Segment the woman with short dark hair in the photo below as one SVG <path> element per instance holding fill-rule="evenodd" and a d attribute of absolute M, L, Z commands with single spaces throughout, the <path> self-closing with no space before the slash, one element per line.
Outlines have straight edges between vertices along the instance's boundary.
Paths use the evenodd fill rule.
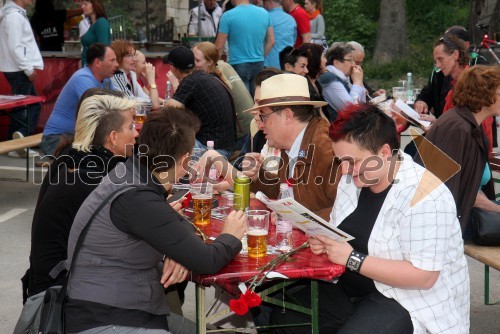
<path fill-rule="evenodd" d="M 189 270 L 198 273 L 215 273 L 230 262 L 241 250 L 241 239 L 245 231 L 246 219 L 242 211 L 233 211 L 228 215 L 220 235 L 209 244 L 204 243 L 194 232 L 193 227 L 182 218 L 165 200 L 175 182 L 185 175 L 189 159 L 195 143 L 195 134 L 199 124 L 189 112 L 183 109 L 169 108 L 160 113 L 151 115 L 145 122 L 141 130 L 138 157 L 119 164 L 87 198 L 76 215 L 70 234 L 68 246 L 68 259 L 72 259 L 76 242 L 84 226 L 105 198 L 114 192 L 119 191 L 94 218 L 83 241 L 69 280 L 68 295 L 65 312 L 66 330 L 71 333 L 115 333 L 119 332 L 142 333 L 169 333 L 169 329 L 176 332 L 167 317 L 169 311 L 162 288 L 185 280 Z M 163 274 L 158 267 L 165 256 L 167 262 L 172 260 L 179 264 Z"/>

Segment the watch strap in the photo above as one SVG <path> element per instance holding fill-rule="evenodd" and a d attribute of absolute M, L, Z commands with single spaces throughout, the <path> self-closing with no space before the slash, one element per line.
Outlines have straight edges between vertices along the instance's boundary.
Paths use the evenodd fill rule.
<path fill-rule="evenodd" d="M 367 255 L 353 249 L 347 261 L 346 266 L 351 271 L 359 273 L 361 267 L 363 263 L 367 256 Z M 358 265 L 353 265 L 355 263 Z"/>

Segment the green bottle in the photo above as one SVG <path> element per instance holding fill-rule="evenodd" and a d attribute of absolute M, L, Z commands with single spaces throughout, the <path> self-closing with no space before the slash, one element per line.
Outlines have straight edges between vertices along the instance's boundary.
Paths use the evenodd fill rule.
<path fill-rule="evenodd" d="M 241 199 L 240 203 L 234 202 L 234 210 L 240 210 L 244 211 L 249 208 L 250 196 L 250 187 L 251 181 L 249 177 L 243 175 L 241 176 L 237 176 L 234 180 L 234 193 L 240 195 Z"/>

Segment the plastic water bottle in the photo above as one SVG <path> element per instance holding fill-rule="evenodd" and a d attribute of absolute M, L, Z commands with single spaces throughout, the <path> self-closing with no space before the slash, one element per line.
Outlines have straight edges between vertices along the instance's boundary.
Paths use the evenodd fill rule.
<path fill-rule="evenodd" d="M 167 101 L 171 99 L 173 95 L 173 89 L 170 81 L 168 80 L 167 79 L 165 94 L 165 101 Z"/>
<path fill-rule="evenodd" d="M 278 220 L 276 224 L 276 250 L 280 252 L 285 253 L 289 252 L 293 247 L 293 231 L 292 224 L 290 221 L 283 219 L 283 217 L 278 216 Z M 283 199 L 291 197 L 291 193 L 292 189 L 287 183 L 281 183 L 280 186 L 280 191 L 278 199 Z"/>
<path fill-rule="evenodd" d="M 214 164 L 211 164 L 210 167 L 208 175 L 210 179 L 215 181 L 217 178 L 217 172 L 216 168 Z M 214 150 L 214 141 L 207 141 L 207 151 L 212 150 Z"/>
<path fill-rule="evenodd" d="M 406 103 L 409 104 L 413 104 L 414 97 L 413 90 L 412 73 L 410 72 L 407 73 L 406 90 Z"/>

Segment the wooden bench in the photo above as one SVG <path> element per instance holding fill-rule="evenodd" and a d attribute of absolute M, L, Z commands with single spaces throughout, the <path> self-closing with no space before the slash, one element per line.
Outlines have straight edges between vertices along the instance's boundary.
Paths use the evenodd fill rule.
<path fill-rule="evenodd" d="M 9 152 L 23 149 L 27 149 L 38 146 L 41 142 L 42 138 L 42 133 L 38 134 L 16 139 L 6 141 L 0 142 L 0 154 L 4 154 Z M 26 181 L 30 180 L 29 179 L 29 155 L 26 156 Z"/>
<path fill-rule="evenodd" d="M 484 301 L 485 305 L 492 305 L 500 303 L 500 300 L 490 303 L 489 298 L 489 267 L 493 268 L 500 271 L 500 246 L 494 247 L 484 246 L 480 246 L 472 244 L 464 244 L 464 250 L 465 254 L 477 260 L 485 265 L 485 271 L 484 294 Z"/>

